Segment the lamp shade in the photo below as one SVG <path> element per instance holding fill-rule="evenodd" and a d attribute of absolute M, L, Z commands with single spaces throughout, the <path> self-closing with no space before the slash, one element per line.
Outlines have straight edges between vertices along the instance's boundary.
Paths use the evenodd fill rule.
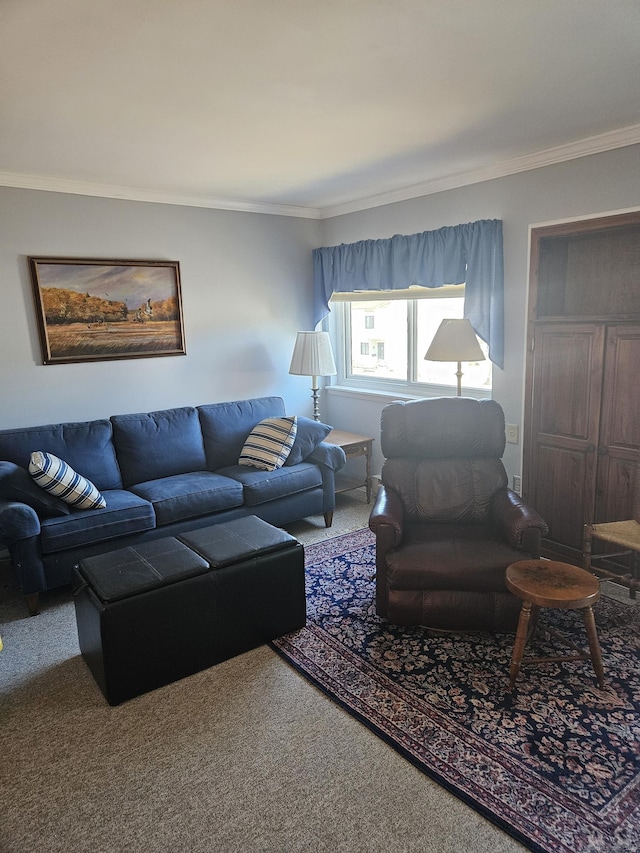
<path fill-rule="evenodd" d="M 486 359 L 479 344 L 472 326 L 468 319 L 443 319 L 424 357 L 425 360 L 460 362 L 481 361 Z"/>
<path fill-rule="evenodd" d="M 324 376 L 335 375 L 337 372 L 328 332 L 316 331 L 300 331 L 297 336 L 288 373 L 295 375 L 314 376 Z"/>

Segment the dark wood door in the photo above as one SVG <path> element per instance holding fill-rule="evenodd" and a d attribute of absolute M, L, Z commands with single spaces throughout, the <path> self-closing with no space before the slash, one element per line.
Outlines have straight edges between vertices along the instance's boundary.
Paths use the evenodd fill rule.
<path fill-rule="evenodd" d="M 546 520 L 550 529 L 543 546 L 544 555 L 576 563 L 581 563 L 583 527 L 585 523 L 620 520 L 630 518 L 636 464 L 640 451 L 640 324 L 547 323 L 535 327 L 531 403 L 531 424 L 524 494 Z"/>
<path fill-rule="evenodd" d="M 640 450 L 640 325 L 621 324 L 607 326 L 603 378 L 602 406 L 597 454 L 598 459 L 594 511 L 586 520 L 598 522 L 629 519 L 632 511 L 632 498 L 636 465 Z"/>
<path fill-rule="evenodd" d="M 602 324 L 550 323 L 537 325 L 534 331 L 534 342 L 530 425 L 524 486 L 525 497 L 549 524 L 549 533 L 544 542 L 544 555 L 572 562 L 580 562 L 585 519 L 593 513 L 596 482 L 605 338 L 605 328 Z"/>
<path fill-rule="evenodd" d="M 636 462 L 640 453 L 640 211 L 534 228 L 531 234 L 530 275 L 523 459 L 523 494 L 546 519 L 551 531 L 543 543 L 543 555 L 581 565 L 584 523 L 621 520 L 630 517 Z"/>

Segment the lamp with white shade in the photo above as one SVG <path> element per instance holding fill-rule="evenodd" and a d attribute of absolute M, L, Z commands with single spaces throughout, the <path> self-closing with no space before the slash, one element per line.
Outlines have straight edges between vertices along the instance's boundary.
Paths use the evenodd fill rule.
<path fill-rule="evenodd" d="M 443 319 L 437 330 L 424 358 L 425 360 L 457 362 L 457 396 L 461 396 L 461 386 L 462 377 L 461 362 L 475 362 L 485 360 L 485 356 L 478 342 L 474 329 L 468 319 Z"/>
<path fill-rule="evenodd" d="M 312 392 L 314 412 L 314 420 L 319 421 L 318 376 L 326 376 L 335 375 L 337 372 L 328 332 L 316 331 L 299 331 L 297 335 L 289 370 L 290 375 L 312 376 Z"/>

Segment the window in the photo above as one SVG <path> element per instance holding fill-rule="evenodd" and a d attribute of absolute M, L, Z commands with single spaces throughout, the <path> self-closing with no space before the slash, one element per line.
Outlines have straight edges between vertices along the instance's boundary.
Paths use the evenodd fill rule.
<path fill-rule="evenodd" d="M 339 383 L 348 386 L 415 395 L 455 393 L 457 364 L 446 362 L 425 361 L 424 355 L 443 318 L 462 318 L 464 305 L 464 285 L 453 285 L 435 289 L 419 288 L 393 292 L 333 294 L 331 320 L 337 343 L 336 356 Z M 487 346 L 479 341 L 487 360 L 474 363 L 463 363 L 462 387 L 475 396 L 490 396 L 492 375 Z"/>

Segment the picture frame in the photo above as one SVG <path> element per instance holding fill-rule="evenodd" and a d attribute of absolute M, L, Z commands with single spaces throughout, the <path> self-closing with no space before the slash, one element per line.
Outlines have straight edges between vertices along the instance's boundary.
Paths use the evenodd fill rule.
<path fill-rule="evenodd" d="M 179 261 L 124 260 L 43 257 L 28 257 L 44 365 L 53 364 L 186 355 L 183 318 Z"/>

